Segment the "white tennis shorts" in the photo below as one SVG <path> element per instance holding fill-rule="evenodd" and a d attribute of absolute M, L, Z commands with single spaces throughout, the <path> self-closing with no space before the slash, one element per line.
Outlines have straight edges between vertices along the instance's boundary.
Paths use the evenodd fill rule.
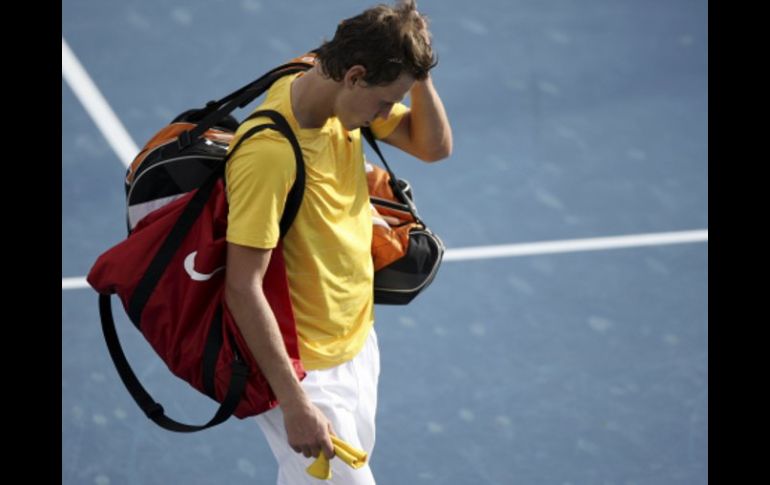
<path fill-rule="evenodd" d="M 375 441 L 375 419 L 377 400 L 377 388 L 380 369 L 379 349 L 376 334 L 372 328 L 363 348 L 352 360 L 330 369 L 308 371 L 302 386 L 308 397 L 329 419 L 336 434 L 350 445 L 365 450 L 371 459 Z M 316 458 L 305 458 L 301 453 L 297 453 L 289 446 L 282 411 L 280 406 L 255 417 L 278 463 L 277 485 L 293 485 L 329 483 L 343 485 L 373 485 L 375 481 L 368 463 L 356 471 L 338 459 L 331 459 L 332 479 L 328 482 L 311 477 L 305 470 Z"/>

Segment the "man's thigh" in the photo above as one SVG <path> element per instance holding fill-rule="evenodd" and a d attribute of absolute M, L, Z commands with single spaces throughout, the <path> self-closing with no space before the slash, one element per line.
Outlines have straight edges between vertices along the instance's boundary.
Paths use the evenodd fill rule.
<path fill-rule="evenodd" d="M 375 439 L 375 422 L 379 368 L 379 352 L 376 334 L 373 328 L 364 347 L 353 360 L 331 369 L 309 372 L 301 384 L 309 399 L 328 417 L 337 436 L 351 445 L 364 450 L 371 456 Z M 306 473 L 306 469 L 315 459 L 309 459 L 291 449 L 286 432 L 281 406 L 255 417 L 275 456 L 279 466 L 279 484 L 313 484 L 322 483 Z M 339 459 L 334 459 L 330 461 L 333 477 L 331 483 L 358 485 L 367 485 L 375 483 L 368 464 L 359 469 L 353 469 Z"/>
<path fill-rule="evenodd" d="M 310 476 L 306 470 L 317 458 L 306 458 L 300 453 L 294 452 L 289 446 L 284 424 L 282 410 L 278 407 L 259 416 L 256 419 L 265 436 L 278 464 L 278 485 L 318 484 L 323 482 Z M 333 429 L 339 437 L 356 448 L 363 448 L 358 437 L 355 418 L 348 410 L 332 409 L 319 405 L 319 409 L 325 414 L 332 424 Z M 341 460 L 333 458 L 330 462 L 333 479 L 327 483 L 351 485 L 371 485 L 375 483 L 371 470 L 368 464 L 358 469 L 353 469 Z"/>

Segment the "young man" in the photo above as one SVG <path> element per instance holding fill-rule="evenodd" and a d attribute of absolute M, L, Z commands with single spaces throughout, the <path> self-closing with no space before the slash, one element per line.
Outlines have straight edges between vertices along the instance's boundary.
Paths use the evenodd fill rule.
<path fill-rule="evenodd" d="M 279 222 L 296 173 L 293 149 L 283 136 L 268 129 L 245 141 L 228 163 L 226 174 L 229 205 L 226 301 L 257 362 L 279 400 L 280 406 L 256 418 L 279 464 L 278 484 L 318 483 L 304 471 L 319 453 L 334 457 L 332 434 L 371 454 L 374 444 L 379 354 L 373 324 L 373 269 L 371 255 L 372 222 L 359 127 L 370 126 L 376 137 L 424 161 L 436 161 L 450 156 L 452 144 L 451 130 L 441 101 L 432 84 L 429 73 L 436 63 L 425 18 L 418 13 L 412 0 L 393 7 L 381 5 L 340 23 L 333 39 L 318 48 L 316 66 L 306 72 L 284 77 L 273 85 L 260 109 L 277 110 L 287 119 L 301 146 L 306 168 L 306 186 L 300 212 L 283 240 L 283 247 L 302 361 L 309 374 L 301 383 L 295 376 L 273 314 L 261 288 L 262 278 L 279 237 Z M 333 483 L 368 484 L 375 483 L 368 465 L 355 471 L 338 460 L 332 460 Z M 240 127 L 231 147 L 246 130 L 268 120 L 259 118 Z M 400 103 L 408 93 L 411 98 L 411 109 Z"/>

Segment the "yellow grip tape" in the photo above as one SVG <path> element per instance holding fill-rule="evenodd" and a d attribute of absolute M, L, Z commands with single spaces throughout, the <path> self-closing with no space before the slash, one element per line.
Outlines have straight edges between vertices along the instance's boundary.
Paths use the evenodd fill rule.
<path fill-rule="evenodd" d="M 353 447 L 336 436 L 331 436 L 334 447 L 335 455 L 354 469 L 358 469 L 365 465 L 368 457 L 367 452 Z M 329 460 L 322 451 L 316 461 L 307 468 L 307 473 L 316 478 L 323 480 L 329 480 L 332 476 Z"/>

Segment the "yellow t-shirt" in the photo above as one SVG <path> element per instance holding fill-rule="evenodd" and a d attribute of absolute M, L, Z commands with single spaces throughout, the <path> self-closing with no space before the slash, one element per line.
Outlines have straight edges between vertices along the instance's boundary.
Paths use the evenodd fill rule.
<path fill-rule="evenodd" d="M 271 87 L 263 104 L 256 109 L 274 109 L 286 118 L 300 144 L 305 164 L 306 184 L 302 203 L 295 219 L 283 242 L 291 298 L 297 326 L 300 353 L 304 366 L 310 370 L 333 367 L 353 358 L 363 346 L 374 320 L 373 297 L 373 268 L 371 254 L 372 219 L 359 129 L 348 133 L 335 116 L 319 129 L 300 129 L 291 107 L 289 86 L 300 74 L 283 77 Z M 229 208 L 227 241 L 240 245 L 267 249 L 276 247 L 279 237 L 279 224 L 287 197 L 296 175 L 295 157 L 289 141 L 276 131 L 265 130 L 246 140 L 227 163 L 226 177 Z M 398 103 L 387 120 L 378 120 L 372 124 L 372 130 L 377 138 L 387 137 L 410 109 Z M 230 146 L 234 146 L 241 135 L 254 126 L 270 122 L 268 118 L 257 118 L 241 125 Z"/>

